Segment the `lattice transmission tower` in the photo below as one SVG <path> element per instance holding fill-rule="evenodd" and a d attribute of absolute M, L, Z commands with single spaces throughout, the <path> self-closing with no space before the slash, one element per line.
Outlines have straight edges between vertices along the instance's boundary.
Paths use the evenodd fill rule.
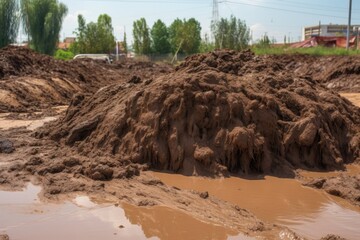
<path fill-rule="evenodd" d="M 214 24 L 218 22 L 219 20 L 219 11 L 218 4 L 218 0 L 213 0 L 213 4 L 212 17 L 212 24 Z"/>

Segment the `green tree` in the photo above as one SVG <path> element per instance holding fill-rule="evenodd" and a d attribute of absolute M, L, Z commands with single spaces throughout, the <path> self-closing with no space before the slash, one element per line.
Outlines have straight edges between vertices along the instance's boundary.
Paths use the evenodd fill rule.
<path fill-rule="evenodd" d="M 201 42 L 201 26 L 199 22 L 195 19 L 193 18 L 188 19 L 190 20 L 184 20 L 184 25 L 183 34 L 184 38 L 183 49 L 185 53 L 189 54 L 198 53 L 199 51 L 200 46 Z"/>
<path fill-rule="evenodd" d="M 133 47 L 136 54 L 147 54 L 151 53 L 151 41 L 150 37 L 149 28 L 144 18 L 142 18 L 133 22 L 133 36 L 134 40 Z"/>
<path fill-rule="evenodd" d="M 0 0 L 0 48 L 1 48 L 15 41 L 17 35 L 19 23 L 19 17 L 17 13 L 18 11 L 18 5 L 16 0 Z"/>
<path fill-rule="evenodd" d="M 200 51 L 201 37 L 201 27 L 199 22 L 196 19 L 192 18 L 188 20 L 183 20 L 177 19 L 170 25 L 169 30 L 169 35 L 172 52 L 175 53 L 178 51 L 181 53 L 191 54 L 196 53 Z"/>
<path fill-rule="evenodd" d="M 250 30 L 247 26 L 245 22 L 231 15 L 230 19 L 226 19 L 222 18 L 217 22 L 212 25 L 212 32 L 215 39 L 215 47 L 221 49 L 226 48 L 236 50 L 242 50 L 248 47 L 251 38 L 250 34 Z"/>
<path fill-rule="evenodd" d="M 154 53 L 163 54 L 169 53 L 171 51 L 171 47 L 169 41 L 169 35 L 168 30 L 165 24 L 159 18 L 154 24 L 151 30 L 152 45 L 152 49 Z"/>
<path fill-rule="evenodd" d="M 271 44 L 272 43 L 270 39 L 267 35 L 266 33 L 258 42 L 256 45 L 258 46 L 256 47 L 265 48 L 269 48 Z"/>
<path fill-rule="evenodd" d="M 62 3 L 60 3 L 56 0 L 21 0 L 21 8 L 23 20 L 24 25 L 26 33 L 29 35 L 30 45 L 33 49 L 39 52 L 44 54 L 53 55 L 56 49 L 59 38 L 59 34 L 61 29 L 64 18 L 66 15 L 68 10 L 66 6 Z"/>
<path fill-rule="evenodd" d="M 103 14 L 98 17 L 97 23 L 91 22 L 87 24 L 83 16 L 78 14 L 78 27 L 76 33 L 77 39 L 75 43 L 71 46 L 71 51 L 75 53 L 91 53 L 95 54 L 102 53 L 108 53 L 112 51 L 115 47 L 115 38 L 113 34 L 112 20 L 111 17 L 105 14 Z"/>
<path fill-rule="evenodd" d="M 171 46 L 171 50 L 173 53 L 180 52 L 181 54 L 182 50 L 182 45 L 184 41 L 183 31 L 184 25 L 183 21 L 179 19 L 175 19 L 168 29 L 169 35 L 169 41 Z"/>
<path fill-rule="evenodd" d="M 213 51 L 215 48 L 215 44 L 210 41 L 209 38 L 208 34 L 205 34 L 205 36 L 203 40 L 201 42 L 200 47 L 200 51 L 201 53 L 205 53 Z"/>

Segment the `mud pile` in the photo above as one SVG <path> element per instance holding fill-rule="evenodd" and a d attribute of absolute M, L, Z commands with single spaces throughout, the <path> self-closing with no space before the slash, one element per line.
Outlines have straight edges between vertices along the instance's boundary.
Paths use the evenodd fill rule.
<path fill-rule="evenodd" d="M 76 149 L 82 155 L 91 157 L 106 156 L 112 161 L 148 164 L 152 167 L 163 170 L 181 171 L 190 174 L 205 167 L 213 172 L 227 170 L 232 172 L 257 173 L 283 172 L 283 168 L 295 167 L 325 169 L 341 168 L 345 164 L 360 159 L 360 110 L 338 95 L 329 91 L 310 78 L 295 77 L 281 65 L 275 62 L 271 64 L 248 52 L 219 51 L 190 57 L 173 73 L 162 76 L 154 80 L 113 85 L 102 89 L 89 99 L 79 95 L 73 101 L 65 117 L 50 127 L 37 133 L 38 137 L 48 136 Z"/>
<path fill-rule="evenodd" d="M 356 56 L 352 57 L 345 57 L 333 57 L 328 59 L 328 63 L 324 62 L 324 66 L 326 66 L 323 73 L 319 72 L 316 77 L 319 81 L 323 83 L 327 88 L 332 89 L 337 91 L 348 92 L 360 92 L 360 58 Z"/>
<path fill-rule="evenodd" d="M 59 61 L 48 56 L 39 54 L 27 48 L 7 47 L 0 50 L 0 111 L 4 112 L 13 111 L 17 112 L 34 111 L 51 106 L 62 105 L 68 104 L 75 93 L 92 94 L 102 87 L 117 82 L 125 82 L 130 80 L 134 77 L 139 78 L 150 79 L 162 73 L 171 71 L 171 68 L 167 66 L 160 66 L 155 64 L 149 63 L 129 61 L 123 64 L 116 64 L 110 65 L 97 61 L 87 60 Z"/>
<path fill-rule="evenodd" d="M 360 93 L 360 58 L 357 56 L 316 56 L 295 54 L 293 55 L 277 55 L 261 56 L 262 59 L 270 64 L 275 62 L 282 66 L 289 71 L 292 71 L 294 75 L 305 77 L 310 77 L 322 84 L 327 88 L 339 92 L 347 92 Z"/>

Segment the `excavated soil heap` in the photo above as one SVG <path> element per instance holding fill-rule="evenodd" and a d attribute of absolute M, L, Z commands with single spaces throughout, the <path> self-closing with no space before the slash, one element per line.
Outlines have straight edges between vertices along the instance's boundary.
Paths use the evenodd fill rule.
<path fill-rule="evenodd" d="M 321 83 L 327 88 L 339 92 L 347 92 L 360 93 L 360 56 L 317 56 L 296 54 L 294 55 L 276 55 L 262 56 L 264 60 L 270 63 L 272 62 L 276 62 L 282 65 L 286 69 L 299 76 L 308 76 Z"/>
<path fill-rule="evenodd" d="M 162 76 L 152 81 L 139 81 L 109 86 L 102 89 L 89 99 L 79 95 L 74 99 L 64 118 L 36 134 L 40 137 L 49 136 L 53 139 L 75 148 L 80 154 L 94 159 L 101 156 L 120 162 L 147 163 L 155 169 L 189 172 L 198 166 L 214 171 L 227 169 L 232 172 L 257 173 L 270 173 L 287 166 L 323 169 L 341 168 L 344 164 L 360 159 L 360 110 L 345 99 L 325 88 L 309 77 L 296 77 L 281 64 L 267 61 L 263 58 L 254 56 L 252 52 L 217 51 L 212 53 L 192 56 L 179 66 L 174 73 Z"/>
<path fill-rule="evenodd" d="M 59 105 L 67 105 L 75 93 L 92 94 L 102 87 L 117 82 L 125 82 L 134 78 L 145 79 L 151 79 L 155 76 L 173 70 L 168 66 L 144 62 L 126 61 L 126 63 L 112 64 L 108 64 L 101 62 L 87 59 L 83 60 L 62 61 L 56 60 L 50 56 L 39 54 L 27 48 L 11 47 L 0 49 L 0 112 L 22 112 L 37 111 L 43 108 Z"/>

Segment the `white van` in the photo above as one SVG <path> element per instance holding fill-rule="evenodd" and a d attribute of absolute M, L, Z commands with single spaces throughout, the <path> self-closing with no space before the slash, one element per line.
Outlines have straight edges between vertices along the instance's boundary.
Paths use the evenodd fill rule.
<path fill-rule="evenodd" d="M 88 58 L 96 60 L 101 60 L 106 62 L 107 63 L 111 64 L 111 60 L 109 56 L 110 55 L 104 54 L 80 54 L 76 55 L 73 59 Z"/>

